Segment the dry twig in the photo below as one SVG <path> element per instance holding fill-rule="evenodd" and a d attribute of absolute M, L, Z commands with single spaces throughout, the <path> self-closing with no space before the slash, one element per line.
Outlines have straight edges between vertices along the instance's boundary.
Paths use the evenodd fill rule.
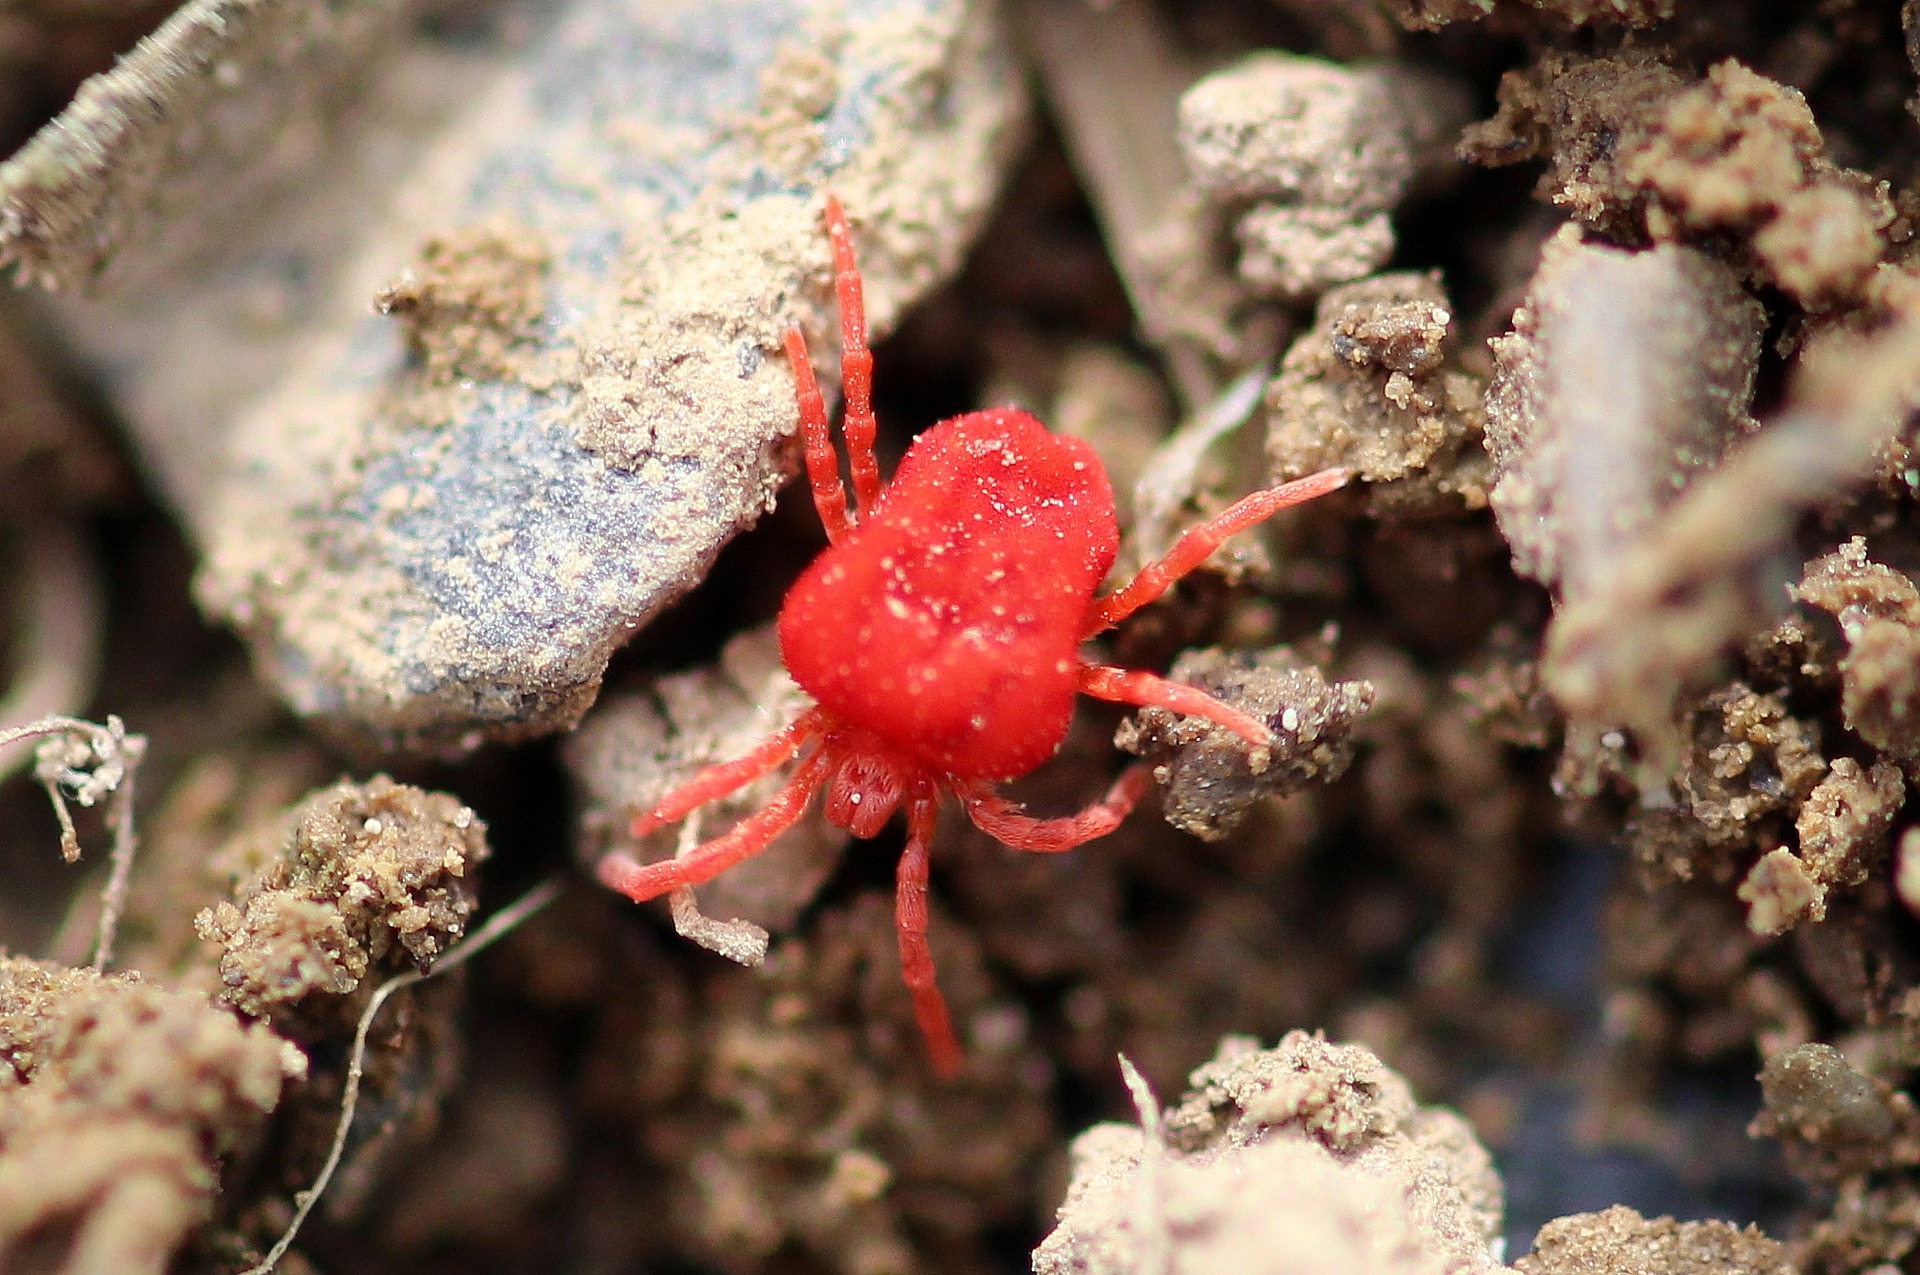
<path fill-rule="evenodd" d="M 550 879 L 494 915 L 463 942 L 450 950 L 429 971 L 408 971 L 390 979 L 376 988 L 358 1022 L 350 1054 L 339 1118 L 327 1158 L 310 1188 L 299 1194 L 297 1208 L 285 1231 L 260 1263 L 248 1269 L 242 1275 L 269 1275 L 290 1249 L 304 1223 L 325 1192 L 344 1154 L 356 1111 L 369 1033 L 379 1011 L 395 993 L 422 981 L 461 966 L 551 903 L 560 894 L 561 882 Z"/>

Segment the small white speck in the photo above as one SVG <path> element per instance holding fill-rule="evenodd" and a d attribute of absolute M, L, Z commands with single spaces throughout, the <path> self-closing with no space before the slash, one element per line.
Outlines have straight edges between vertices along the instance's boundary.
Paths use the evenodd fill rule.
<path fill-rule="evenodd" d="M 1281 715 L 1280 724 L 1283 730 L 1290 732 L 1297 731 L 1300 724 L 1299 714 L 1293 707 L 1287 707 Z"/>
<path fill-rule="evenodd" d="M 363 831 L 370 835 L 379 836 L 384 830 L 384 824 L 378 817 L 366 819 L 363 825 Z"/>
<path fill-rule="evenodd" d="M 1603 746 L 1611 750 L 1617 750 L 1623 748 L 1625 744 L 1625 737 L 1620 731 L 1611 730 L 1602 734 L 1600 741 Z"/>

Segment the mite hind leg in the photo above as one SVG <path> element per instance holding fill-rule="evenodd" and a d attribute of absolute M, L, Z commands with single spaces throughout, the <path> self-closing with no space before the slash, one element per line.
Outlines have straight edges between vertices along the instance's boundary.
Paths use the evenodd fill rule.
<path fill-rule="evenodd" d="M 1117 780 L 1104 798 L 1071 817 L 1037 818 L 1027 814 L 1019 804 L 997 794 L 987 784 L 971 784 L 955 788 L 968 815 L 977 827 L 1012 849 L 1050 854 L 1068 850 L 1112 833 L 1134 808 L 1151 784 L 1151 768 L 1144 763 L 1129 767 Z"/>
<path fill-rule="evenodd" d="M 954 1029 L 949 1011 L 937 984 L 935 966 L 928 938 L 930 849 L 936 825 L 936 795 L 923 787 L 909 800 L 907 845 L 897 867 L 896 925 L 903 976 L 910 995 L 914 1015 L 925 1042 L 932 1068 L 940 1077 L 950 1079 L 961 1072 L 965 1056 Z"/>

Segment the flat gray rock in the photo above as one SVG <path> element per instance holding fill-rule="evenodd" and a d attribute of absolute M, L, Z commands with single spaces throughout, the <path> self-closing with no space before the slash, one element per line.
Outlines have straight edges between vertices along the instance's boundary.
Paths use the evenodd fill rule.
<path fill-rule="evenodd" d="M 981 0 L 610 0 L 502 10 L 471 30 L 425 29 L 399 5 L 361 0 L 316 34 L 310 4 L 201 2 L 227 25 L 175 21 L 112 74 L 136 83 L 82 102 L 102 144 L 43 148 L 0 170 L 0 250 L 44 283 L 95 293 L 61 303 L 82 349 L 98 361 L 149 465 L 202 548 L 201 602 L 247 635 L 261 667 L 300 713 L 389 746 L 449 748 L 569 727 L 592 701 L 608 656 L 643 622 L 696 581 L 724 541 L 767 509 L 792 464 L 797 416 L 781 334 L 798 321 L 828 373 L 839 348 L 819 194 L 831 188 L 852 212 L 876 328 L 951 270 L 994 195 L 1025 106 L 994 6 Z M 265 129 L 244 107 L 279 93 L 307 106 Z M 137 168 L 65 162 L 120 145 Z M 170 92 L 207 128 L 167 124 Z M 99 132 L 131 100 L 142 127 Z M 169 171 L 206 197 L 169 195 Z M 239 33 L 224 61 L 217 30 Z M 159 76 L 185 59 L 197 74 Z M 288 59 L 289 30 L 308 54 Z"/>

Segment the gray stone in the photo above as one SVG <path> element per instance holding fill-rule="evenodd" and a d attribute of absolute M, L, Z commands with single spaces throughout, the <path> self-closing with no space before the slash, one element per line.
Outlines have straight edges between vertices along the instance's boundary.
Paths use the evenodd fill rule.
<path fill-rule="evenodd" d="M 150 468 L 203 552 L 199 599 L 249 638 L 260 666 L 299 713 L 387 746 L 455 748 L 569 727 L 592 701 L 609 654 L 698 578 L 724 541 L 767 508 L 791 467 L 797 415 L 781 335 L 799 322 L 829 374 L 838 345 L 819 192 L 831 188 L 852 212 L 876 328 L 951 270 L 993 197 L 1025 103 L 993 6 L 981 0 L 622 0 L 505 8 L 467 29 L 421 24 L 396 3 L 358 0 L 318 27 L 313 5 L 199 0 L 74 107 L 86 117 L 0 171 L 0 251 L 42 282 L 92 293 L 60 303 L 81 348 L 96 361 Z"/>

